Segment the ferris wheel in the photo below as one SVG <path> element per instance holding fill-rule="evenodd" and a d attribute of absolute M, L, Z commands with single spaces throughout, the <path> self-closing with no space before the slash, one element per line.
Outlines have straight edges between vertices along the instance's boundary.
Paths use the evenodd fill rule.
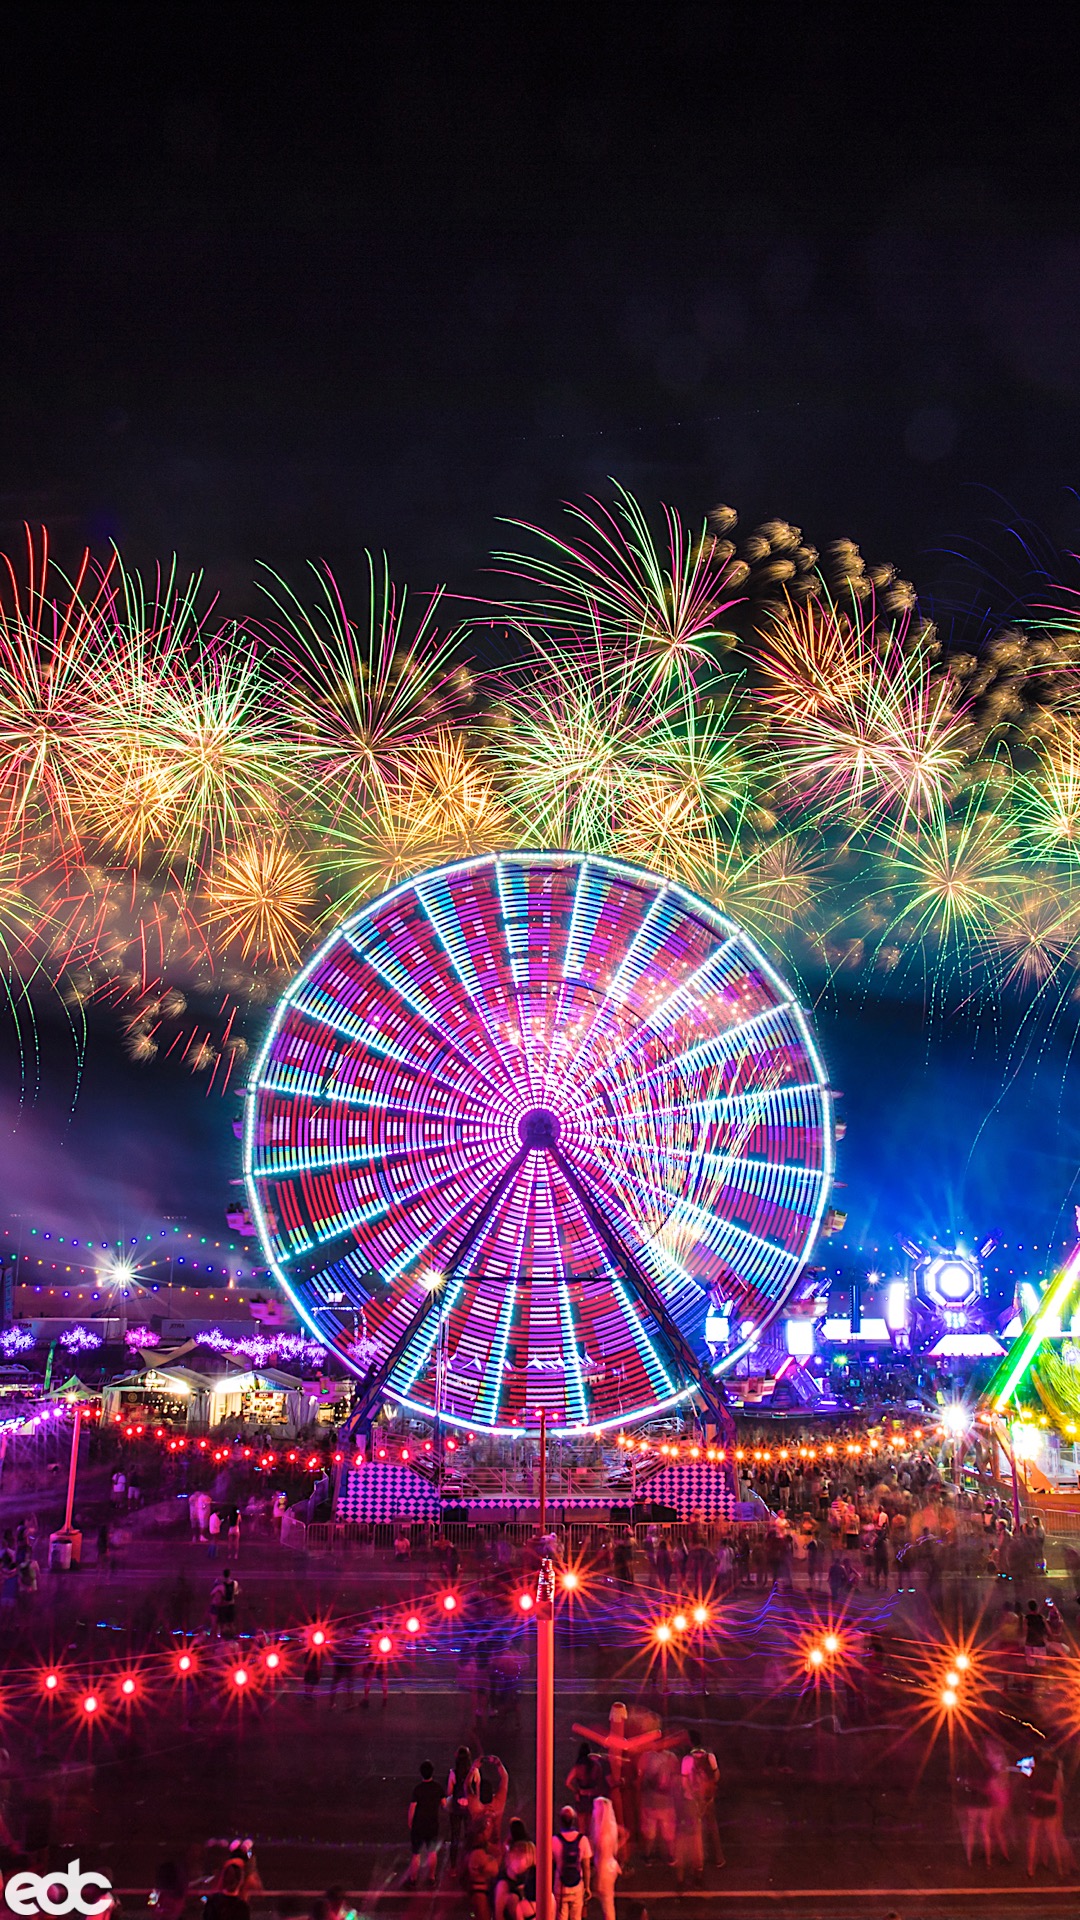
<path fill-rule="evenodd" d="M 807 1019 L 789 989 L 742 929 L 680 885 L 614 861 L 570 852 L 520 852 L 476 858 L 421 875 L 372 901 L 336 931 L 297 976 L 277 1008 L 249 1086 L 243 1151 L 246 1186 L 269 1265 L 309 1328 L 359 1375 L 361 1415 L 385 1398 L 461 1426 L 521 1432 L 545 1411 L 554 1430 L 581 1430 L 631 1420 L 697 1393 L 716 1406 L 715 1376 L 735 1366 L 790 1297 L 820 1226 L 833 1172 L 832 1095 Z"/>

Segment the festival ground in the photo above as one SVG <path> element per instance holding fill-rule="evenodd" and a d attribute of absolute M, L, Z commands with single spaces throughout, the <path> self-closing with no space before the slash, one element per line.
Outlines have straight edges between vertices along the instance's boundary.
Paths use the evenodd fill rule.
<path fill-rule="evenodd" d="M 377 1673 L 366 1709 L 360 1668 L 351 1703 L 342 1689 L 331 1706 L 329 1660 L 311 1697 L 304 1688 L 302 1642 L 294 1639 L 279 1683 L 230 1696 L 231 1653 L 214 1676 L 206 1653 L 187 1696 L 140 1665 L 148 1691 L 137 1711 L 108 1710 L 90 1730 L 78 1706 L 87 1685 L 137 1648 L 172 1648 L 172 1628 L 201 1625 L 220 1565 L 199 1544 L 132 1543 L 109 1570 L 47 1576 L 33 1616 L 7 1618 L 6 1743 L 11 1759 L 8 1822 L 46 1840 L 50 1865 L 76 1856 L 109 1874 L 131 1908 L 143 1905 L 159 1861 L 171 1858 L 200 1873 L 209 1839 L 252 1835 L 270 1907 L 344 1882 L 362 1912 L 427 1910 L 431 1897 L 401 1891 L 407 1861 L 406 1812 L 419 1761 L 429 1757 L 444 1774 L 461 1740 L 478 1747 L 470 1671 L 460 1663 L 461 1636 L 421 1606 L 426 1628 L 406 1649 L 398 1625 L 414 1601 L 444 1584 L 433 1563 L 395 1567 L 387 1551 L 298 1559 L 270 1542 L 245 1544 L 240 1557 L 240 1648 L 254 1673 L 255 1633 L 382 1616 L 395 1637 L 385 1706 Z M 697 1727 L 721 1763 L 720 1831 L 727 1864 L 680 1894 L 670 1867 L 634 1861 L 620 1884 L 619 1915 L 670 1911 L 680 1897 L 692 1913 L 909 1914 L 1069 1910 L 1076 1898 L 1040 1868 L 1031 1884 L 1021 1862 L 967 1865 L 953 1795 L 962 1766 L 939 1713 L 912 1693 L 912 1657 L 958 1642 L 940 1626 L 962 1596 L 946 1582 L 938 1616 L 922 1591 L 858 1594 L 841 1629 L 847 1646 L 866 1645 L 853 1630 L 873 1628 L 881 1644 L 876 1675 L 854 1659 L 823 1685 L 808 1681 L 807 1652 L 827 1626 L 827 1595 L 741 1587 L 722 1602 L 706 1661 L 669 1662 L 666 1691 L 650 1623 L 672 1616 L 674 1598 L 605 1586 L 558 1643 L 556 1805 L 578 1744 L 577 1726 L 603 1730 L 614 1699 L 660 1712 L 669 1733 Z M 510 1623 L 523 1659 L 520 1695 L 486 1723 L 484 1745 L 504 1759 L 510 1775 L 508 1809 L 533 1825 L 531 1627 Z M 978 1704 L 1015 1759 L 1038 1743 L 1049 1681 L 1018 1664 L 1003 1680 L 1000 1668 Z M 54 1704 L 31 1705 L 18 1670 L 53 1659 L 66 1679 Z M 965 1607 L 1000 1612 L 1001 1590 L 984 1579 L 966 1583 Z M 1057 1592 L 1072 1631 L 1077 1614 L 1054 1551 L 1041 1591 Z M 443 1856 L 438 1906 L 466 1911 Z M 1080 1851 L 1080 1799 L 1070 1791 L 1065 1827 Z M 457 1582 L 464 1597 L 472 1586 L 468 1561 Z"/>

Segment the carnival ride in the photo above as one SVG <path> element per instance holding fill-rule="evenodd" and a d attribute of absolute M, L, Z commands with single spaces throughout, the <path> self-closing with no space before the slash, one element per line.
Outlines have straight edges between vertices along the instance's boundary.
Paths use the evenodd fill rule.
<path fill-rule="evenodd" d="M 378 897 L 338 928 L 302 970 L 278 1006 L 249 1084 L 244 1135 L 244 1178 L 268 1263 L 311 1332 L 340 1355 L 360 1381 L 355 1417 L 362 1423 L 386 1397 L 437 1421 L 519 1433 L 545 1414 L 553 1432 L 623 1424 L 698 1395 L 714 1419 L 724 1420 L 721 1381 L 789 1300 L 822 1222 L 834 1166 L 833 1100 L 807 1019 L 790 990 L 743 930 L 682 886 L 611 860 L 576 853 L 528 851 L 476 858 L 423 874 Z M 704 1338 L 707 1313 L 729 1330 L 720 1345 Z"/>

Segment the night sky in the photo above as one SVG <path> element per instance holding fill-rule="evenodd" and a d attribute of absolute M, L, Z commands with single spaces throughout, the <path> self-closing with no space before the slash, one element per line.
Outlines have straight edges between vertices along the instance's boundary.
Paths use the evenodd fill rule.
<path fill-rule="evenodd" d="M 1080 546 L 1080 204 L 1075 31 L 1063 9 L 994 16 L 972 8 L 936 9 L 931 33 L 909 9 L 867 29 L 853 12 L 725 6 L 393 9 L 44 7 L 7 17 L 0 70 L 0 537 L 10 547 L 24 518 L 49 523 L 61 559 L 114 538 L 137 566 L 177 553 L 239 612 L 256 608 L 256 561 L 289 571 L 322 554 L 348 584 L 366 546 L 386 549 L 399 576 L 476 595 L 501 514 L 542 520 L 616 475 L 646 500 L 675 502 L 693 522 L 720 499 L 737 507 L 744 530 L 769 514 L 795 521 L 816 545 L 849 534 L 869 558 L 894 560 L 942 621 L 1007 611 L 1032 582 L 1018 527 L 1042 556 Z M 820 1015 L 825 1053 L 846 1096 L 845 1201 L 866 1239 L 947 1227 L 1044 1241 L 1067 1230 L 1080 1148 L 1066 1036 L 1039 1066 L 1028 1056 L 1009 1083 L 1009 1033 L 957 1023 L 927 1047 L 918 1008 L 832 998 Z M 44 1087 L 15 1134 L 15 1158 L 65 1218 L 180 1213 L 218 1225 L 234 1164 L 233 1100 L 209 1098 L 178 1069 L 129 1067 L 105 1027 L 94 1036 L 76 1116 L 63 1035 L 46 1031 Z M 5 1104 L 14 1113 L 18 1086 L 6 1054 Z"/>

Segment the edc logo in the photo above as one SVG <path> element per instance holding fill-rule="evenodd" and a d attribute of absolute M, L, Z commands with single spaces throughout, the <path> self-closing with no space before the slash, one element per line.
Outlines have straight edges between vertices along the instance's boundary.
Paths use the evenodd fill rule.
<path fill-rule="evenodd" d="M 102 1875 L 92 1872 L 82 1873 L 79 1860 L 74 1860 L 67 1869 L 40 1876 L 29 1871 L 17 1873 L 8 1880 L 3 1890 L 7 1906 L 15 1915 L 26 1916 L 42 1915 L 63 1916 L 75 1912 L 84 1916 L 104 1915 L 112 1905 L 112 1883 Z M 97 1889 L 101 1897 L 88 1900 L 85 1895 L 87 1889 Z M 52 1899 L 50 1889 L 60 1890 L 63 1897 Z"/>

